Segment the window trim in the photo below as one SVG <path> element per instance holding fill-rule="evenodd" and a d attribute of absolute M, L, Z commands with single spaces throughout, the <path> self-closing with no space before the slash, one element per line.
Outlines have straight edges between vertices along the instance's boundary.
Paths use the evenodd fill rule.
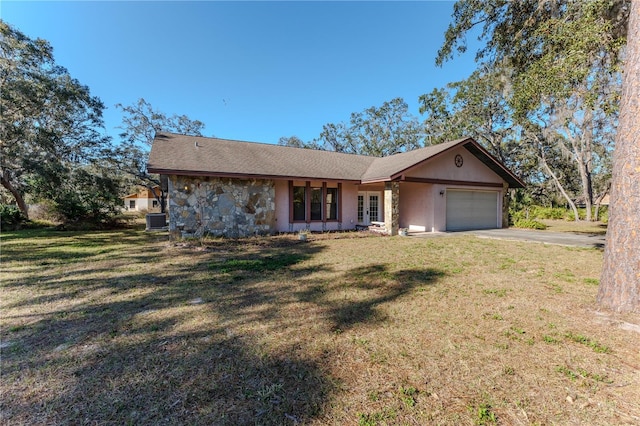
<path fill-rule="evenodd" d="M 319 187 L 315 186 L 312 188 L 311 181 L 305 181 L 305 185 L 294 185 L 294 180 L 289 180 L 289 223 L 304 223 L 308 224 L 313 223 L 329 223 L 340 222 L 342 217 L 342 183 L 338 182 L 336 187 L 337 191 L 336 204 L 337 202 L 336 215 L 336 219 L 327 219 L 326 211 L 328 187 L 326 181 L 322 181 L 321 194 L 321 219 L 317 220 L 311 220 L 311 195 L 312 189 L 318 189 Z M 305 187 L 305 220 L 294 220 L 294 187 Z"/>

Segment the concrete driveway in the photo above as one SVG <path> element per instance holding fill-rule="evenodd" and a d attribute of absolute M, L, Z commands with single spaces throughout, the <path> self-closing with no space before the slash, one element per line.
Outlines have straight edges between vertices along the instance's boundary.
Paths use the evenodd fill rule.
<path fill-rule="evenodd" d="M 495 229 L 466 231 L 437 233 L 421 232 L 408 234 L 412 237 L 425 238 L 441 236 L 470 235 L 474 235 L 480 238 L 488 238 L 541 243 L 568 246 L 591 248 L 604 248 L 605 240 L 605 235 L 556 232 L 508 228 L 504 229 Z"/>

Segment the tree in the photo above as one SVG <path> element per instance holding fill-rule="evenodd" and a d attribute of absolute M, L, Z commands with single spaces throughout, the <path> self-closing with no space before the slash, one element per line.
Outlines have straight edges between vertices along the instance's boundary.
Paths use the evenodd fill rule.
<path fill-rule="evenodd" d="M 66 225 L 79 224 L 83 226 L 99 227 L 112 225 L 114 217 L 120 212 L 122 200 L 122 187 L 121 176 L 116 173 L 109 167 L 107 161 L 101 160 L 89 165 L 81 165 L 75 164 L 47 177 L 40 175 L 35 177 L 34 188 L 34 196 L 47 201 L 44 203 L 50 207 L 50 212 Z"/>
<path fill-rule="evenodd" d="M 600 169 L 610 151 L 613 129 L 617 114 L 617 104 L 619 93 L 619 53 L 624 41 L 629 2 L 624 0 L 611 1 L 595 0 L 582 2 L 565 0 L 542 2 L 530 0 L 515 2 L 499 0 L 461 0 L 454 5 L 454 21 L 447 30 L 444 43 L 435 61 L 439 64 L 451 58 L 454 50 L 466 51 L 465 35 L 471 28 L 482 25 L 482 36 L 488 43 L 475 57 L 485 67 L 509 70 L 512 84 L 508 105 L 513 111 L 514 119 L 521 122 L 533 121 L 554 133 L 544 143 L 555 142 L 558 149 L 574 162 L 581 181 L 581 197 L 587 207 L 587 219 L 590 219 L 593 196 L 593 172 Z M 542 116 L 544 123 L 536 122 Z"/>
<path fill-rule="evenodd" d="M 437 143 L 464 137 L 473 137 L 501 161 L 518 172 L 521 161 L 519 153 L 522 148 L 518 137 L 519 129 L 513 118 L 513 113 L 507 101 L 510 97 L 508 75 L 500 69 L 491 70 L 480 68 L 472 73 L 467 79 L 447 84 L 446 89 L 436 89 L 429 94 L 420 96 L 420 112 L 425 115 L 425 127 L 430 139 L 435 132 Z"/>
<path fill-rule="evenodd" d="M 611 207 L 604 256 L 604 264 L 597 299 L 600 307 L 617 311 L 640 311 L 640 215 L 639 211 L 640 201 L 640 3 L 632 2 L 631 9 L 624 72 L 623 91 L 621 99 L 621 111 L 613 160 L 613 169 L 611 195 Z"/>
<path fill-rule="evenodd" d="M 572 166 L 567 160 L 567 156 L 560 147 L 564 145 L 557 140 L 562 137 L 553 133 L 549 128 L 549 123 L 542 117 L 534 122 L 526 122 L 522 128 L 522 139 L 526 141 L 536 160 L 536 164 L 541 170 L 546 179 L 550 179 L 552 184 L 573 212 L 575 221 L 579 221 L 579 212 L 572 196 L 576 191 L 576 174 Z M 535 183 L 540 184 L 542 180 L 539 180 Z"/>
<path fill-rule="evenodd" d="M 283 137 L 279 138 L 278 145 L 283 146 L 302 148 L 304 148 L 306 144 L 301 139 L 296 136 L 293 136 L 289 137 Z"/>
<path fill-rule="evenodd" d="M 366 109 L 362 112 L 352 113 L 349 124 L 342 123 L 334 124 L 330 123 L 323 126 L 323 130 L 318 140 L 313 142 L 325 149 L 334 151 L 381 157 L 409 150 L 423 146 L 424 136 L 424 131 L 418 120 L 408 112 L 408 106 L 402 98 L 396 98 L 390 101 L 385 102 L 379 107 L 374 106 Z"/>
<path fill-rule="evenodd" d="M 289 137 L 283 137 L 279 138 L 278 145 L 283 146 L 294 147 L 298 148 L 313 149 L 322 150 L 323 148 L 314 141 L 306 142 L 302 141 L 299 137 L 295 136 Z"/>
<path fill-rule="evenodd" d="M 577 212 L 567 190 L 558 175 L 567 175 L 567 162 L 556 147 L 549 144 L 543 134 L 544 128 L 539 124 L 535 125 L 526 121 L 518 120 L 509 102 L 512 97 L 510 74 L 507 70 L 496 68 L 492 69 L 482 66 L 464 80 L 447 84 L 445 88 L 434 89 L 430 94 L 423 95 L 419 98 L 421 103 L 420 112 L 425 115 L 425 127 L 429 139 L 436 143 L 463 137 L 473 137 L 497 158 L 530 184 L 524 191 L 528 191 L 528 195 L 520 194 L 516 199 L 538 200 L 555 198 L 550 192 L 555 187 L 574 208 L 577 216 Z M 547 185 L 551 177 L 554 185 Z M 522 142 L 525 135 L 528 143 Z M 571 186 L 573 179 L 565 185 Z"/>
<path fill-rule="evenodd" d="M 108 137 L 101 135 L 103 103 L 96 97 L 91 96 L 89 89 L 70 76 L 66 69 L 55 63 L 52 48 L 47 41 L 40 39 L 34 40 L 0 20 L 0 112 L 0 182 L 5 189 L 10 192 L 22 212 L 28 217 L 28 210 L 25 196 L 52 193 L 41 187 L 44 182 L 61 181 L 76 167 L 87 167 L 98 160 L 104 150 L 110 150 Z"/>
<path fill-rule="evenodd" d="M 166 193 L 158 175 L 147 173 L 147 164 L 149 151 L 157 132 L 163 131 L 194 136 L 202 136 L 201 132 L 204 127 L 204 123 L 189 118 L 185 115 L 175 115 L 169 116 L 152 108 L 151 104 L 141 98 L 136 103 L 129 106 L 115 105 L 124 112 L 121 137 L 122 142 L 114 159 L 119 168 L 133 178 L 133 184 L 144 186 L 150 189 L 158 185 L 161 189 L 159 195 L 153 191 L 161 207 L 161 211 L 165 213 L 166 201 Z"/>

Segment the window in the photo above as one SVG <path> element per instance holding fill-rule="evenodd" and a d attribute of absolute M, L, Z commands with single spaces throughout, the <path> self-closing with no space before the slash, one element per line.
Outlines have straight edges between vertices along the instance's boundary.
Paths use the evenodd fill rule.
<path fill-rule="evenodd" d="M 372 221 L 378 221 L 379 219 L 379 206 L 378 195 L 370 195 L 369 198 L 369 220 Z"/>
<path fill-rule="evenodd" d="M 311 221 L 322 221 L 322 188 L 310 188 L 311 194 Z"/>
<path fill-rule="evenodd" d="M 338 220 L 337 214 L 338 188 L 326 188 L 326 211 L 325 216 L 326 220 Z"/>
<path fill-rule="evenodd" d="M 293 186 L 293 221 L 306 221 L 306 194 L 305 187 L 301 186 Z"/>
<path fill-rule="evenodd" d="M 340 184 L 336 187 L 329 188 L 325 182 L 322 187 L 311 187 L 310 182 L 306 182 L 306 186 L 294 185 L 290 180 L 290 194 L 291 198 L 290 211 L 290 220 L 293 222 L 322 222 L 339 220 L 339 212 Z"/>
<path fill-rule="evenodd" d="M 134 200 L 130 200 L 129 203 L 129 208 L 131 209 L 135 209 L 136 207 L 136 201 Z"/>

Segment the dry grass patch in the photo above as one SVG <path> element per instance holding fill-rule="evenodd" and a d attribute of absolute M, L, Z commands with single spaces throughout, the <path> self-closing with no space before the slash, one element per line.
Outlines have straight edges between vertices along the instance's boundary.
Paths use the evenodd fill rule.
<path fill-rule="evenodd" d="M 600 235 L 606 234 L 607 228 L 607 224 L 602 222 L 572 221 L 546 219 L 540 221 L 547 226 L 547 231 L 560 232 L 566 232 L 583 234 Z"/>
<path fill-rule="evenodd" d="M 213 240 L 171 246 L 162 235 L 139 232 L 65 233 L 29 231 L 2 235 L 2 402 L 2 421 L 11 424 L 107 423 L 132 424 L 470 424 L 640 424 L 640 388 L 638 316 L 613 317 L 595 312 L 594 302 L 602 259 L 601 251 L 457 236 L 437 239 L 392 238 L 351 234 L 314 236 L 305 244 L 290 236 L 233 241 Z"/>

